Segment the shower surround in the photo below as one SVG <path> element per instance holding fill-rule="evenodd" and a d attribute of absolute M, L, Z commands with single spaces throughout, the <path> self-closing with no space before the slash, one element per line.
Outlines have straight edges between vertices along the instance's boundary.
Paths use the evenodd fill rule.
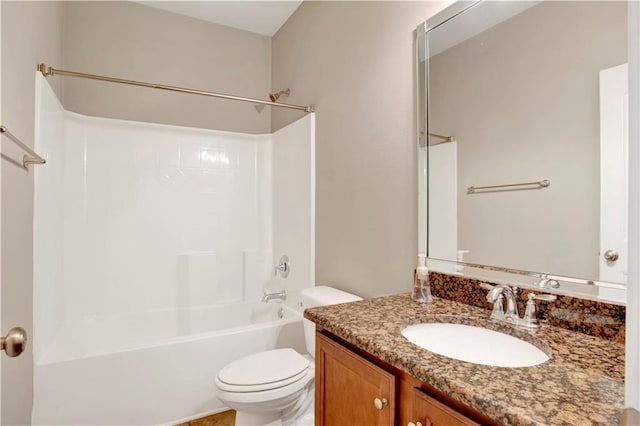
<path fill-rule="evenodd" d="M 218 369 L 231 360 L 252 352 L 283 346 L 302 346 L 300 313 L 288 308 L 282 320 L 275 313 L 265 314 L 260 299 L 264 289 L 286 289 L 291 296 L 287 303 L 294 308 L 299 290 L 314 285 L 314 117 L 312 113 L 273 134 L 245 134 L 91 117 L 65 111 L 45 79 L 37 72 L 36 148 L 47 158 L 47 164 L 35 172 L 34 251 L 34 424 L 155 424 L 172 422 L 215 412 L 225 408 L 213 396 L 213 379 Z M 273 278 L 273 268 L 283 253 L 290 257 L 292 268 L 288 279 Z M 139 392 L 144 400 L 132 397 Z"/>

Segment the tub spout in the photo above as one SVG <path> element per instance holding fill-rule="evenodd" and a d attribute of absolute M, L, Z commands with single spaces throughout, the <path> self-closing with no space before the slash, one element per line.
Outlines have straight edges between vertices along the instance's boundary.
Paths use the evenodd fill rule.
<path fill-rule="evenodd" d="M 286 290 L 283 290 L 277 293 L 269 293 L 265 292 L 261 300 L 266 303 L 267 302 L 274 299 L 279 299 L 285 301 L 287 297 L 286 294 Z"/>

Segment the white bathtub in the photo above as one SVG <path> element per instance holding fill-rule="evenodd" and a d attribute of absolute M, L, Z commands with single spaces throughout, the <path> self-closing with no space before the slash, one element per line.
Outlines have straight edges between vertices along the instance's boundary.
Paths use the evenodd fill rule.
<path fill-rule="evenodd" d="M 34 392 L 33 425 L 63 424 L 70 425 L 145 425 L 172 424 L 224 410 L 224 405 L 214 397 L 214 377 L 224 365 L 242 356 L 260 351 L 283 347 L 292 347 L 301 353 L 305 352 L 301 313 L 277 302 L 228 304 L 202 308 L 167 310 L 96 318 L 81 324 L 74 324 L 62 329 L 42 357 L 36 360 L 34 372 Z"/>

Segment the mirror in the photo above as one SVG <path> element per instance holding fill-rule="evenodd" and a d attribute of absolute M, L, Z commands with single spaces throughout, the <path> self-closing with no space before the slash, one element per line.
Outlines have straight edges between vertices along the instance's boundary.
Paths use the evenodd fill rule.
<path fill-rule="evenodd" d="M 590 284 L 583 292 L 623 301 L 624 293 L 607 294 L 602 288 L 624 289 L 626 283 L 627 229 L 627 113 L 626 108 L 627 6 L 625 2 L 592 1 L 482 2 L 457 2 L 418 28 L 419 91 L 420 143 L 420 251 L 426 251 L 431 261 L 464 262 L 448 268 L 458 274 L 472 263 L 480 269 L 509 271 L 528 276 L 550 276 L 561 281 Z"/>

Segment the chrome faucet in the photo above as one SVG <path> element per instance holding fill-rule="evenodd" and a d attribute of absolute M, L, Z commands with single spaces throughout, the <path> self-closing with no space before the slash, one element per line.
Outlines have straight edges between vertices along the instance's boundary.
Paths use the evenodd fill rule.
<path fill-rule="evenodd" d="M 510 287 L 506 285 L 497 285 L 491 289 L 487 295 L 487 301 L 494 304 L 494 309 L 492 313 L 491 318 L 497 319 L 510 322 L 515 323 L 520 319 L 518 309 L 516 296 L 518 291 L 517 287 Z M 503 298 L 506 299 L 507 305 L 506 309 L 502 310 Z M 495 309 L 497 305 L 499 309 Z"/>
<path fill-rule="evenodd" d="M 266 303 L 267 302 L 274 299 L 281 299 L 279 300 L 285 301 L 287 297 L 286 292 L 286 290 L 283 290 L 277 293 L 268 293 L 265 291 L 261 300 L 261 301 Z"/>
<path fill-rule="evenodd" d="M 517 297 L 518 290 L 516 286 L 511 287 L 506 285 L 491 285 L 487 283 L 481 283 L 482 287 L 489 290 L 487 297 L 487 301 L 494 304 L 492 313 L 490 318 L 500 321 L 509 323 L 517 327 L 524 328 L 530 330 L 535 330 L 539 327 L 535 313 L 536 309 L 535 300 L 550 302 L 556 300 L 556 296 L 549 294 L 540 294 L 528 293 L 528 299 L 524 316 L 521 319 L 518 312 Z M 505 298 L 507 303 L 506 310 L 504 307 L 504 302 Z"/>

